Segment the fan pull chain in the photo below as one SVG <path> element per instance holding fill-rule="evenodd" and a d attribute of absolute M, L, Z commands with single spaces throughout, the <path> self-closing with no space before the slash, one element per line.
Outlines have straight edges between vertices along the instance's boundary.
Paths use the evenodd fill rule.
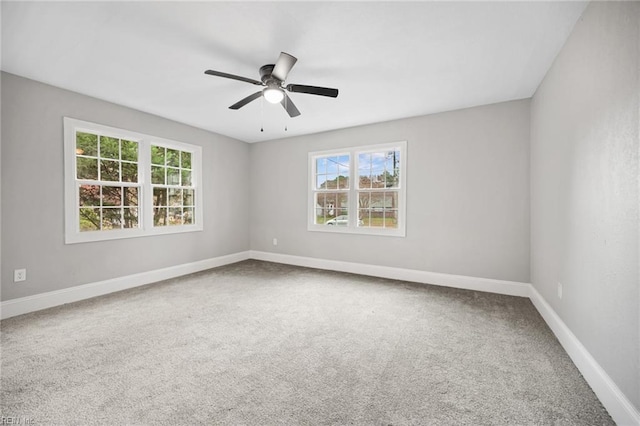
<path fill-rule="evenodd" d="M 285 102 L 285 110 L 289 111 L 288 110 L 288 98 L 285 93 L 284 104 Z M 286 133 L 287 129 L 288 131 L 286 122 L 285 123 L 284 131 L 285 131 Z M 286 118 L 285 119 L 286 121 Z"/>
<path fill-rule="evenodd" d="M 261 118 L 261 127 L 260 131 L 263 132 L 264 132 L 263 125 L 264 120 L 263 117 L 264 101 L 264 97 L 262 96 L 261 96 L 261 108 L 260 106 L 261 114 L 260 112 Z"/>

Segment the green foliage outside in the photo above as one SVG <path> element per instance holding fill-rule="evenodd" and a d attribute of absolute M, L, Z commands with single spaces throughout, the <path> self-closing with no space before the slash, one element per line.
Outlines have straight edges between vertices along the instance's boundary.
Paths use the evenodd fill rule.
<path fill-rule="evenodd" d="M 107 230 L 112 229 L 133 228 L 138 226 L 138 209 L 139 199 L 138 188 L 117 185 L 118 182 L 138 182 L 138 146 L 136 142 L 117 138 L 81 132 L 76 133 L 76 159 L 77 179 L 114 182 L 114 185 L 94 185 L 82 184 L 79 189 L 79 225 L 81 231 Z"/>
<path fill-rule="evenodd" d="M 187 187 L 192 185 L 192 153 L 153 145 L 151 148 L 152 160 L 151 173 L 152 185 L 169 185 Z M 194 191 L 190 189 L 169 188 L 153 187 L 154 211 L 154 226 L 192 224 L 194 219 Z"/>
<path fill-rule="evenodd" d="M 139 199 L 138 188 L 117 185 L 118 182 L 138 183 L 138 142 L 82 132 L 76 132 L 76 159 L 77 179 L 110 182 L 115 184 L 81 185 L 79 189 L 79 223 L 81 231 L 89 231 L 129 228 L 138 227 L 138 211 Z M 172 185 L 185 187 L 192 185 L 192 153 L 153 145 L 151 145 L 151 180 L 153 185 Z M 153 188 L 154 211 L 154 222 L 156 226 L 190 224 L 194 223 L 194 203 L 195 197 L 193 189 L 167 188 Z"/>

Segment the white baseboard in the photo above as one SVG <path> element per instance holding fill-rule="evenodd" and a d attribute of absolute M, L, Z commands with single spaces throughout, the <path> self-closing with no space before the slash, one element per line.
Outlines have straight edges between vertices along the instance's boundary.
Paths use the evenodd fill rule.
<path fill-rule="evenodd" d="M 224 256 L 217 257 L 194 262 L 126 276 L 72 287 L 65 289 L 43 293 L 31 296 L 4 301 L 0 305 L 0 318 L 3 319 L 44 309 L 136 287 L 188 274 L 245 260 L 249 258 L 249 250 Z"/>
<path fill-rule="evenodd" d="M 160 281 L 249 259 L 253 259 L 313 268 L 329 270 L 464 289 L 530 298 L 533 304 L 546 322 L 611 416 L 618 425 L 640 425 L 640 414 L 578 339 L 541 295 L 528 283 L 481 278 L 348 262 L 257 251 L 247 251 L 233 254 L 103 281 L 6 301 L 0 304 L 0 317 L 3 319 L 56 306 Z"/>
<path fill-rule="evenodd" d="M 473 290 L 525 297 L 529 296 L 529 284 L 514 282 L 445 274 L 415 270 L 304 257 L 256 251 L 246 251 L 233 254 L 170 267 L 77 286 L 65 289 L 5 301 L 0 304 L 0 318 L 3 319 L 69 303 L 148 284 L 252 258 L 255 259 L 293 265 L 332 270 L 371 276 L 423 283 Z"/>
<path fill-rule="evenodd" d="M 640 413 L 626 397 L 609 376 L 547 302 L 532 285 L 530 299 L 547 324 L 553 332 L 565 350 L 616 423 L 620 425 L 640 425 Z"/>
<path fill-rule="evenodd" d="M 374 265 L 313 258 L 259 251 L 250 251 L 250 258 L 254 259 L 314 268 L 338 271 L 429 284 L 524 297 L 528 297 L 546 322 L 613 419 L 619 425 L 640 425 L 640 414 L 588 351 L 557 314 L 531 284 L 525 283 L 454 275 Z"/>
<path fill-rule="evenodd" d="M 518 282 L 447 274 L 400 268 L 322 259 L 290 255 L 259 251 L 251 251 L 249 256 L 253 259 L 293 265 L 351 273 L 420 283 L 501 294 L 524 297 L 529 297 L 530 284 Z"/>

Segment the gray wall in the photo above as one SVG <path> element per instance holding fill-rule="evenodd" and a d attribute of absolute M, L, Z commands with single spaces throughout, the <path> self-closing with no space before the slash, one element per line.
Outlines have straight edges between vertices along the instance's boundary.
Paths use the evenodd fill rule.
<path fill-rule="evenodd" d="M 251 145 L 120 106 L 3 73 L 1 85 L 2 116 L 1 200 L 2 301 L 251 249 L 288 254 L 532 283 L 636 407 L 640 409 L 640 214 L 639 210 L 640 34 L 640 2 L 595 2 L 590 4 L 533 98 L 408 119 Z M 63 115 L 203 146 L 205 232 L 68 245 L 63 243 Z M 307 232 L 307 152 L 317 150 L 397 141 L 408 140 L 408 195 L 407 234 L 406 238 Z M 28 268 L 28 281 L 12 283 L 13 269 Z M 563 283 L 563 298 L 557 296 L 557 283 Z M 270 244 L 274 236 L 280 240 L 277 247 Z"/>
<path fill-rule="evenodd" d="M 255 144 L 251 148 L 251 249 L 256 250 L 311 257 L 506 280 L 529 282 L 529 100 L 521 100 L 347 129 L 302 137 L 297 137 Z M 400 141 L 408 141 L 407 194 L 407 226 L 405 238 L 312 232 L 307 231 L 307 155 L 309 151 Z M 274 237 L 279 239 L 278 247 L 271 244 Z"/>
<path fill-rule="evenodd" d="M 640 409 L 639 250 L 639 140 L 639 52 L 640 2 L 594 2 L 589 5 L 532 100 L 531 141 L 531 257 L 532 283 L 636 407 Z M 557 296 L 557 282 L 563 283 L 563 298 Z"/>
<path fill-rule="evenodd" d="M 148 114 L 8 74 L 2 73 L 2 122 L 2 277 L 2 300 L 6 300 L 224 255 L 249 250 L 248 213 L 249 206 L 248 189 L 249 144 Z M 204 210 L 204 231 L 189 233 L 64 245 L 63 192 L 63 116 L 67 116 L 202 146 L 203 150 Z M 13 283 L 13 270 L 17 268 L 27 268 L 27 282 Z"/>

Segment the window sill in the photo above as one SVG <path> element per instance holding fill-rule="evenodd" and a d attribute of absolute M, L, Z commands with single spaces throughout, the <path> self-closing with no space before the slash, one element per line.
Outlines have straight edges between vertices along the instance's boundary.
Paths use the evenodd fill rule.
<path fill-rule="evenodd" d="M 92 231 L 67 235 L 65 240 L 65 244 L 71 244 L 103 241 L 154 236 L 194 232 L 203 231 L 203 226 L 199 225 L 186 226 L 184 225 L 179 227 L 167 226 L 169 227 L 155 228 L 152 230 L 144 230 L 140 229 L 126 230 L 100 231 Z"/>

